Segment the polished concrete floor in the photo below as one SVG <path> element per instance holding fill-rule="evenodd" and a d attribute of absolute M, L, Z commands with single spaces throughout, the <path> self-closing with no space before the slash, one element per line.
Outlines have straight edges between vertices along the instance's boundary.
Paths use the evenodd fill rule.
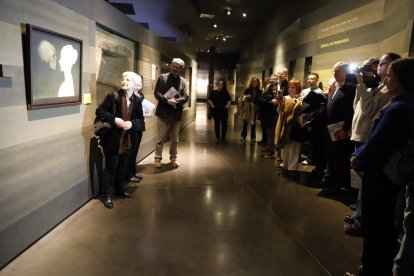
<path fill-rule="evenodd" d="M 182 165 L 177 169 L 168 164 L 168 143 L 164 148 L 163 169 L 153 168 L 153 153 L 137 165 L 145 179 L 137 186 L 133 199 L 117 199 L 112 210 L 106 209 L 98 199 L 93 199 L 19 256 L 1 271 L 1 275 L 304 275 L 339 275 L 358 266 L 362 240 L 344 234 L 342 217 L 351 212 L 347 205 L 350 199 L 347 195 L 336 198 L 324 198 L 316 195 L 321 190 L 314 187 L 310 178 L 311 166 L 301 166 L 299 175 L 292 178 L 281 177 L 275 169 L 275 161 L 261 158 L 261 148 L 257 145 L 239 144 L 241 124 L 236 115 L 230 115 L 227 145 L 216 145 L 212 120 L 207 120 L 205 103 L 198 103 L 197 108 L 197 118 L 181 132 L 178 159 Z M 258 138 L 261 138 L 259 127 Z"/>

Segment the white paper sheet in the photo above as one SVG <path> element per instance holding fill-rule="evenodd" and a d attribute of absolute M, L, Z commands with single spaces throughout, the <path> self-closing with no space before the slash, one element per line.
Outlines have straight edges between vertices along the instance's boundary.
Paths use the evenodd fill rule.
<path fill-rule="evenodd" d="M 154 109 L 155 105 L 149 101 L 145 99 L 142 102 L 142 107 L 144 112 L 147 113 L 152 113 L 153 109 Z"/>
<path fill-rule="evenodd" d="M 170 99 L 176 98 L 180 98 L 180 95 L 177 90 L 173 87 L 171 87 L 164 95 L 165 98 Z"/>
<path fill-rule="evenodd" d="M 337 130 L 341 130 L 343 128 L 344 122 L 345 121 L 341 121 L 341 122 L 334 123 L 329 125 L 327 125 L 328 130 L 332 141 L 338 141 L 338 139 L 334 134 Z"/>

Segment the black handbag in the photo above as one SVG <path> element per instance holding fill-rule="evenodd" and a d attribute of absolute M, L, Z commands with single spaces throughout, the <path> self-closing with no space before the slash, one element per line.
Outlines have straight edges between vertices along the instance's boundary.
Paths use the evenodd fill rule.
<path fill-rule="evenodd" d="M 105 136 L 107 132 L 111 129 L 112 129 L 112 125 L 110 123 L 102 121 L 99 117 L 96 117 L 94 121 L 93 131 L 94 131 L 95 136 L 100 137 L 101 137 Z M 111 114 L 115 114 L 115 109 L 117 101 L 118 96 L 118 92 L 116 91 L 114 92 L 113 92 L 115 99 L 115 100 L 113 108 L 113 113 Z"/>
<path fill-rule="evenodd" d="M 402 148 L 393 153 L 393 154 L 390 158 L 386 164 L 383 169 L 383 173 L 391 180 L 394 185 L 398 186 L 402 186 L 407 185 L 409 181 L 414 181 L 414 144 L 408 144 Z"/>
<path fill-rule="evenodd" d="M 112 127 L 112 125 L 107 122 L 104 122 L 98 119 L 100 118 L 96 117 L 94 121 L 94 125 L 93 130 L 96 136 L 101 137 L 103 137 Z"/>

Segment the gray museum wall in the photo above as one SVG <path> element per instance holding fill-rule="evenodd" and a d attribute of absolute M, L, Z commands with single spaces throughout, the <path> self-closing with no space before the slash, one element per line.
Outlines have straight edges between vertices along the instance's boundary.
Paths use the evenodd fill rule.
<path fill-rule="evenodd" d="M 3 76 L 0 76 L 0 132 L 0 206 L 0 268 L 3 266 L 84 204 L 98 192 L 100 173 L 102 169 L 102 159 L 92 132 L 92 127 L 96 105 L 96 79 L 97 75 L 95 33 L 97 23 L 125 37 L 138 43 L 137 52 L 136 68 L 148 80 L 144 84 L 144 95 L 155 104 L 151 84 L 151 70 L 143 70 L 154 65 L 161 67 L 161 54 L 171 57 L 179 57 L 185 60 L 187 66 L 192 68 L 192 77 L 186 70 L 186 77 L 193 80 L 191 102 L 184 112 L 182 123 L 183 127 L 195 120 L 195 90 L 197 67 L 194 57 L 185 55 L 175 47 L 152 34 L 104 1 L 98 0 L 71 1 L 57 0 L 18 0 L 14 1 L 0 0 L 0 34 L 2 38 L 0 45 L 0 63 L 3 69 Z M 35 110 L 28 110 L 26 102 L 22 33 L 26 23 L 79 39 L 83 41 L 82 74 L 81 90 L 83 94 L 91 93 L 91 103 L 64 107 Z M 144 134 L 138 160 L 152 153 L 154 146 L 156 119 L 151 117 L 147 123 L 147 130 Z"/>
<path fill-rule="evenodd" d="M 271 70 L 275 72 L 282 67 L 289 68 L 289 64 L 295 64 L 293 71 L 293 77 L 304 83 L 306 79 L 305 62 L 307 57 L 312 58 L 312 65 L 309 70 L 320 73 L 320 80 L 326 89 L 329 78 L 333 76 L 332 71 L 333 63 L 342 60 L 359 65 L 369 57 L 379 57 L 383 54 L 389 52 L 395 52 L 407 57 L 413 50 L 412 42 L 414 11 L 414 0 L 353 0 L 347 1 L 337 0 L 333 1 L 317 0 L 308 2 L 297 0 L 284 2 L 276 9 L 272 18 L 259 30 L 257 35 L 245 49 L 237 69 L 236 99 L 243 89 L 247 81 L 253 76 L 261 78 L 263 69 L 267 78 Z"/>

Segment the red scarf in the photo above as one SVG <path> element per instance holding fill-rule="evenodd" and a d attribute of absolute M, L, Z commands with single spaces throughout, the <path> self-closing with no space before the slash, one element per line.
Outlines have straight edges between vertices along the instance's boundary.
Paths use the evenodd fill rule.
<path fill-rule="evenodd" d="M 129 150 L 131 146 L 130 133 L 126 130 L 122 130 L 119 147 L 119 154 L 122 154 Z M 129 121 L 131 113 L 132 107 L 132 101 L 131 101 L 129 109 L 128 110 L 127 103 L 126 94 L 125 94 L 121 96 L 121 116 L 124 121 Z"/>

